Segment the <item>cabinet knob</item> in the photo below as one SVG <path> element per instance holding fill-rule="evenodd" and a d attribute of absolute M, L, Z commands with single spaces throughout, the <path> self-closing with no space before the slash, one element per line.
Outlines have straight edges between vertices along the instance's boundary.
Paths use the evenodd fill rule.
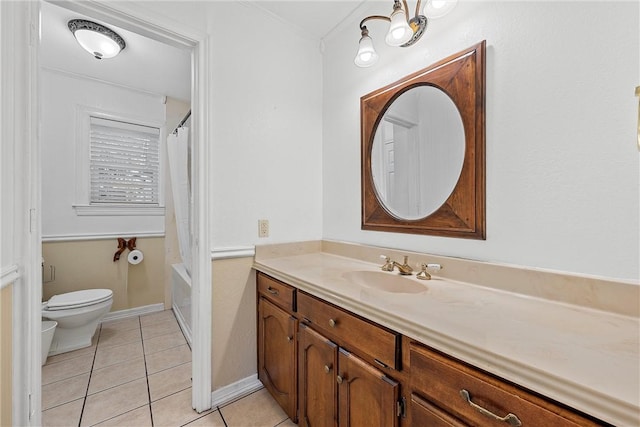
<path fill-rule="evenodd" d="M 286 338 L 288 342 L 291 342 L 293 338 L 294 337 L 288 336 Z"/>
<path fill-rule="evenodd" d="M 328 375 L 332 369 L 332 364 L 328 364 L 324 366 L 324 370 Z"/>
<path fill-rule="evenodd" d="M 336 379 L 338 384 L 342 384 L 343 380 L 342 376 L 338 375 Z"/>
<path fill-rule="evenodd" d="M 337 323 L 336 320 L 332 319 L 329 319 L 329 323 L 328 321 L 330 327 L 334 328 L 335 327 Z"/>

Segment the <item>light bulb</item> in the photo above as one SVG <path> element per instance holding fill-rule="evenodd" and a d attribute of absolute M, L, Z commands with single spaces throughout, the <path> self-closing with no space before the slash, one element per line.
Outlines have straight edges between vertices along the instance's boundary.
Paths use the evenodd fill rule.
<path fill-rule="evenodd" d="M 391 15 L 391 20 L 388 33 L 385 39 L 386 43 L 391 46 L 401 46 L 410 40 L 413 34 L 413 31 L 407 22 L 405 13 L 403 9 L 397 7 Z"/>
<path fill-rule="evenodd" d="M 377 62 L 378 56 L 373 46 L 372 39 L 368 36 L 368 32 L 365 27 L 362 31 L 362 36 L 359 42 L 359 48 L 354 61 L 355 64 L 360 67 L 367 67 L 371 66 Z"/>
<path fill-rule="evenodd" d="M 424 15 L 428 18 L 439 18 L 444 16 L 453 10 L 459 0 L 428 0 L 424 8 Z"/>

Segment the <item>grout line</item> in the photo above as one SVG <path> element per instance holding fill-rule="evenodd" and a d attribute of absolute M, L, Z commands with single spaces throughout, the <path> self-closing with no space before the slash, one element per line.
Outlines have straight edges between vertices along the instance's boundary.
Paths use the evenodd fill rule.
<path fill-rule="evenodd" d="M 172 366 L 168 368 L 165 368 L 161 370 L 154 372 L 150 374 L 147 374 L 147 377 L 153 376 L 160 373 L 185 365 L 189 363 L 193 363 L 190 361 L 186 362 L 184 362 L 177 365 Z"/>
<path fill-rule="evenodd" d="M 78 421 L 78 427 L 80 427 L 86 404 L 89 388 L 91 383 L 91 379 L 93 372 L 94 367 L 97 354 L 98 345 L 100 340 L 100 336 L 102 331 L 102 326 L 101 324 L 98 332 L 98 336 L 92 362 L 91 368 L 89 372 L 89 380 L 88 380 L 84 398 L 83 401 L 82 407 Z"/>
<path fill-rule="evenodd" d="M 149 381 L 149 375 L 147 367 L 146 356 L 144 349 L 144 337 L 142 333 L 142 323 L 139 316 L 138 318 L 140 327 L 142 349 L 143 357 L 145 368 L 145 378 L 147 386 L 148 400 L 148 404 L 151 421 L 151 426 L 154 427 L 153 412 L 151 406 L 152 401 L 151 397 Z"/>
<path fill-rule="evenodd" d="M 98 425 L 123 415 L 137 410 L 145 406 L 150 406 L 148 405 L 141 405 L 141 406 L 134 408 L 122 413 L 114 415 L 106 419 L 99 421 L 95 424 L 93 424 L 93 426 Z"/>
<path fill-rule="evenodd" d="M 222 419 L 225 427 L 229 427 L 222 413 L 222 411 L 220 407 L 218 406 L 216 407 L 220 415 L 220 416 Z"/>

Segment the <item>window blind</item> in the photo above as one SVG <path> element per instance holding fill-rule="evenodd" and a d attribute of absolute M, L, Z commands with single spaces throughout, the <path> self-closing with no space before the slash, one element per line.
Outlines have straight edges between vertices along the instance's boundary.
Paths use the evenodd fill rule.
<path fill-rule="evenodd" d="M 160 155 L 159 142 L 160 130 L 156 128 L 118 121 L 94 117 L 90 117 L 90 203 L 146 204 L 159 205 L 159 189 Z"/>

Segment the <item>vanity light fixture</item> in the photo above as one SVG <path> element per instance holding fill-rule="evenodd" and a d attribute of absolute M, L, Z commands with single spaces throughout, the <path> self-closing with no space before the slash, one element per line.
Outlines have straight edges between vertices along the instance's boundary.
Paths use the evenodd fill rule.
<path fill-rule="evenodd" d="M 458 0 L 427 0 L 422 15 L 420 12 L 421 0 L 417 0 L 414 18 L 410 18 L 406 0 L 394 0 L 393 10 L 390 16 L 372 15 L 365 18 L 360 22 L 361 37 L 358 51 L 354 60 L 355 64 L 360 67 L 368 67 L 374 65 L 377 61 L 378 57 L 368 30 L 365 25 L 367 21 L 375 19 L 389 21 L 389 28 L 385 40 L 388 45 L 396 47 L 410 47 L 420 39 L 427 27 L 427 18 L 439 18 L 450 12 L 455 6 Z"/>
<path fill-rule="evenodd" d="M 82 19 L 73 19 L 68 22 L 68 27 L 80 45 L 97 59 L 112 58 L 119 54 L 126 46 L 124 39 L 110 28 L 94 22 Z"/>

